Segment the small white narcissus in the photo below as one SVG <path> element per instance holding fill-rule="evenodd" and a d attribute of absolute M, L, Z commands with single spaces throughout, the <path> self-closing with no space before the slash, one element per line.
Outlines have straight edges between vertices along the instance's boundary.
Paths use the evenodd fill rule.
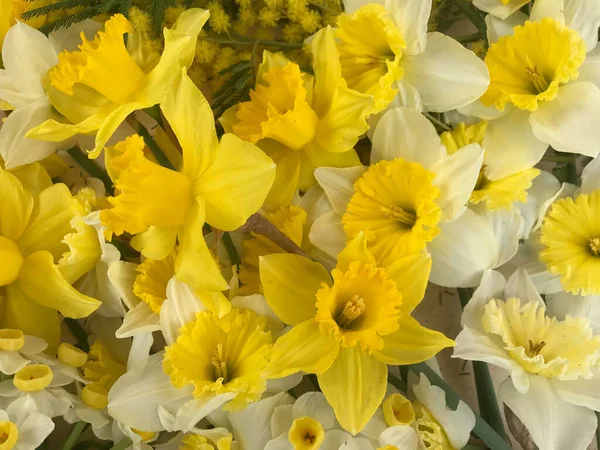
<path fill-rule="evenodd" d="M 8 405 L 5 410 L 0 409 L 0 436 L 3 436 L 2 447 L 9 450 L 34 450 L 39 447 L 53 430 L 55 426 L 52 420 L 47 416 L 39 412 L 35 401 L 30 397 L 21 397 Z"/>
<path fill-rule="evenodd" d="M 483 361 L 500 367 L 511 374 L 499 387 L 499 397 L 515 414 L 527 428 L 535 444 L 543 450 L 585 450 L 592 440 L 597 426 L 595 411 L 600 410 L 600 376 L 598 370 L 600 355 L 600 335 L 596 334 L 588 317 L 580 314 L 591 310 L 580 309 L 578 303 L 564 304 L 555 313 L 554 309 L 559 302 L 544 303 L 524 269 L 518 269 L 507 281 L 499 272 L 487 271 L 484 275 L 481 284 L 465 308 L 462 317 L 463 329 L 456 339 L 454 357 L 468 360 Z"/>
<path fill-rule="evenodd" d="M 30 356 L 38 354 L 44 351 L 47 347 L 47 343 L 41 339 L 33 336 L 24 335 L 22 331 L 14 329 L 0 329 L 0 373 L 7 375 L 12 375 L 24 367 L 31 362 Z"/>

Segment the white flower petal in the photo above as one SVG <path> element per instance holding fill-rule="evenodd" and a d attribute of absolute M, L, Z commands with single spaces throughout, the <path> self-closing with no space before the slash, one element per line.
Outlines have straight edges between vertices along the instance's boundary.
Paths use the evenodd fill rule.
<path fill-rule="evenodd" d="M 483 163 L 484 153 L 479 144 L 474 143 L 466 146 L 438 161 L 430 167 L 430 170 L 436 174 L 433 183 L 440 188 L 440 195 L 436 200 L 442 211 L 442 221 L 452 221 L 459 217 L 465 210 L 470 196 L 476 184 Z"/>
<path fill-rule="evenodd" d="M 534 375 L 530 377 L 530 389 L 526 396 L 515 390 L 509 379 L 500 385 L 499 396 L 515 414 L 527 428 L 535 444 L 540 448 L 546 450 L 586 450 L 593 439 L 597 424 L 596 416 L 594 412 L 586 408 L 569 403 L 560 397 L 552 385 L 551 381 L 543 377 Z"/>
<path fill-rule="evenodd" d="M 548 147 L 547 143 L 542 142 L 535 137 L 529 123 L 530 112 L 514 108 L 511 112 L 495 120 L 489 121 L 482 145 L 486 152 L 486 177 L 492 180 L 500 179 L 532 167 L 540 161 Z"/>
<path fill-rule="evenodd" d="M 428 168 L 444 156 L 445 152 L 434 126 L 420 112 L 407 108 L 398 107 L 389 110 L 382 116 L 373 134 L 373 146 L 371 154 L 371 165 L 383 160 L 392 160 L 398 158 L 402 158 L 408 161 L 416 162 Z"/>
<path fill-rule="evenodd" d="M 14 401 L 6 408 L 6 412 L 10 418 L 10 420 L 18 426 L 24 423 L 27 418 L 31 415 L 38 412 L 37 407 L 35 402 L 31 396 L 27 395 L 19 398 Z"/>
<path fill-rule="evenodd" d="M 499 22 L 504 21 L 504 19 L 510 19 L 515 15 L 519 14 L 518 10 L 530 1 L 528 0 L 521 0 L 517 2 L 510 2 L 509 4 L 505 4 L 498 0 L 473 0 L 473 5 L 479 9 L 490 14 L 486 18 L 486 22 L 488 25 L 488 39 L 491 45 L 493 43 L 498 39 L 490 40 L 490 25 L 488 21 L 488 17 L 491 17 L 495 19 Z"/>
<path fill-rule="evenodd" d="M 44 351 L 48 346 L 46 342 L 42 339 L 34 336 L 30 336 L 26 335 L 24 338 L 24 343 L 23 347 L 18 351 L 21 353 L 27 355 L 35 355 Z"/>
<path fill-rule="evenodd" d="M 56 51 L 59 52 L 63 50 L 72 51 L 77 51 L 78 47 L 81 43 L 81 39 L 80 35 L 82 31 L 88 40 L 93 40 L 97 32 L 103 29 L 102 23 L 91 19 L 87 19 L 83 21 L 75 23 L 67 28 L 63 28 L 56 30 L 49 34 L 48 39 Z"/>
<path fill-rule="evenodd" d="M 564 292 L 559 292 L 546 295 L 545 299 L 547 310 L 547 314 L 563 321 L 567 315 L 574 317 L 580 317 L 589 318 L 591 326 L 595 334 L 600 334 L 600 296 L 583 296 L 575 295 Z"/>
<path fill-rule="evenodd" d="M 280 330 L 284 328 L 284 324 L 274 312 L 268 304 L 264 296 L 259 294 L 243 296 L 237 296 L 231 300 L 231 304 L 232 308 L 253 310 L 257 315 L 267 317 L 269 330 Z"/>
<path fill-rule="evenodd" d="M 425 52 L 414 56 L 404 56 L 401 63 L 405 71 L 405 80 L 419 91 L 424 109 L 437 112 L 443 112 L 462 107 L 478 99 L 486 90 L 489 84 L 489 75 L 486 65 L 472 52 L 453 39 L 440 33 L 429 33 L 427 39 L 427 47 Z"/>
<path fill-rule="evenodd" d="M 166 292 L 167 298 L 161 306 L 160 315 L 160 325 L 167 345 L 171 345 L 176 340 L 179 333 L 179 329 L 194 319 L 197 312 L 206 310 L 205 306 L 188 285 L 180 281 L 174 277 L 168 282 Z"/>
<path fill-rule="evenodd" d="M 294 450 L 294 446 L 290 443 L 288 438 L 287 434 L 283 434 L 277 438 L 269 441 L 265 446 L 265 450 Z"/>
<path fill-rule="evenodd" d="M 318 183 L 324 191 L 334 210 L 338 215 L 342 216 L 346 211 L 347 206 L 351 198 L 354 194 L 354 184 L 368 169 L 363 166 L 357 166 L 359 167 L 339 168 L 320 167 L 315 170 L 314 175 Z"/>
<path fill-rule="evenodd" d="M 407 55 L 416 55 L 424 52 L 427 45 L 427 32 L 428 22 L 432 7 L 432 0 L 406 0 L 399 2 L 396 0 L 385 0 L 385 6 L 394 23 L 402 33 L 408 47 L 403 51 Z"/>
<path fill-rule="evenodd" d="M 511 105 L 507 105 L 503 112 L 499 110 L 493 106 L 484 106 L 479 99 L 478 99 L 473 102 L 463 107 L 456 109 L 461 114 L 470 117 L 475 117 L 486 120 L 494 120 L 505 115 L 509 113 L 512 109 Z"/>
<path fill-rule="evenodd" d="M 297 373 L 280 378 L 267 380 L 267 385 L 266 392 L 272 393 L 276 393 L 288 391 L 296 386 L 303 380 L 303 375 L 302 371 Z M 283 334 L 285 330 L 281 329 L 281 334 Z"/>
<path fill-rule="evenodd" d="M 597 371 L 593 379 L 584 379 L 580 378 L 576 380 L 562 381 L 557 379 L 553 379 L 552 382 L 556 390 L 562 399 L 574 405 L 576 405 L 591 409 L 596 411 L 600 411 L 600 377 Z"/>
<path fill-rule="evenodd" d="M 133 337 L 131 346 L 127 360 L 127 369 L 129 370 L 141 361 L 148 359 L 154 340 L 152 333 L 148 332 L 149 333 L 138 334 Z"/>
<path fill-rule="evenodd" d="M 357 438 L 353 438 L 347 441 L 339 447 L 339 450 L 374 450 L 373 446 L 368 439 L 359 437 Z"/>
<path fill-rule="evenodd" d="M 18 440 L 16 450 L 25 450 L 38 448 L 53 431 L 55 427 L 54 423 L 50 418 L 43 414 L 39 413 L 34 413 L 25 419 L 25 420 L 18 428 Z"/>
<path fill-rule="evenodd" d="M 131 337 L 137 334 L 140 334 L 157 331 L 161 329 L 159 315 L 153 312 L 147 303 L 143 302 L 140 302 L 126 313 L 121 327 L 116 332 L 116 337 L 121 338 Z"/>
<path fill-rule="evenodd" d="M 565 24 L 570 28 L 574 30 L 584 39 L 586 46 L 586 50 L 589 52 L 596 48 L 598 41 L 598 30 L 600 26 L 600 3 L 596 0 L 564 0 L 564 12 Z"/>
<path fill-rule="evenodd" d="M 393 446 L 399 449 L 408 450 L 417 450 L 419 447 L 419 437 L 416 431 L 411 427 L 407 425 L 397 425 L 388 428 L 379 436 L 379 444 L 382 448 L 388 445 Z M 444 424 L 440 423 L 444 428 L 445 431 L 447 431 Z M 452 442 L 455 448 L 461 448 L 463 447 L 458 447 Z"/>
<path fill-rule="evenodd" d="M 496 239 L 499 252 L 495 267 L 501 266 L 512 258 L 517 252 L 519 245 L 519 240 L 522 235 L 524 226 L 524 221 L 518 209 L 514 208 L 509 210 L 505 209 L 490 211 L 486 209 L 480 215 L 486 219 L 492 228 Z"/>
<path fill-rule="evenodd" d="M 208 394 L 202 398 L 195 398 L 175 408 L 170 408 L 161 406 L 157 407 L 160 420 L 166 431 L 179 431 L 188 432 L 201 420 L 212 412 L 216 410 L 235 397 L 237 393 L 231 392 L 227 392 L 222 394 L 216 395 Z"/>
<path fill-rule="evenodd" d="M 352 435 L 349 433 L 338 429 L 334 429 L 325 432 L 325 436 L 320 448 L 320 450 L 339 450 L 341 446 L 348 440 L 352 439 Z"/>
<path fill-rule="evenodd" d="M 22 368 L 26 366 L 30 361 L 21 357 L 20 353 L 17 351 L 0 351 L 0 372 L 7 375 L 12 375 Z"/>
<path fill-rule="evenodd" d="M 533 180 L 532 185 L 527 192 L 527 199 L 526 203 L 522 203 L 518 202 L 515 204 L 520 211 L 524 220 L 524 224 L 522 238 L 527 239 L 532 231 L 536 229 L 541 225 L 541 221 L 554 196 L 558 194 L 561 188 L 561 184 L 555 176 L 545 171 L 541 171 L 539 175 Z"/>
<path fill-rule="evenodd" d="M 502 17 L 506 11 L 510 11 L 515 4 L 512 1 L 510 5 L 504 5 L 497 0 L 474 0 L 473 4 L 479 7 L 478 4 L 488 3 L 489 4 L 493 3 L 497 6 L 498 10 L 503 10 L 501 14 L 491 14 L 486 16 L 485 20 L 487 27 L 487 35 L 490 46 L 504 36 L 511 36 L 514 32 L 514 27 L 520 25 L 524 24 L 528 17 L 525 13 L 514 10 L 510 13 L 510 17 L 506 16 Z M 528 3 L 528 0 L 521 3 L 525 4 Z M 522 4 L 517 7 L 518 10 L 522 5 Z M 479 9 L 485 10 L 483 7 Z"/>
<path fill-rule="evenodd" d="M 595 85 L 589 82 L 579 82 L 561 86 L 557 96 L 552 102 L 540 103 L 538 110 L 530 114 L 530 122 L 533 132 L 537 139 L 547 143 L 557 150 L 564 152 L 575 153 L 593 157 L 597 156 L 600 151 L 600 89 Z"/>
<path fill-rule="evenodd" d="M 494 234 L 487 221 L 468 208 L 463 215 L 456 220 L 448 223 L 440 224 L 441 233 L 426 246 L 432 256 L 432 267 L 430 277 L 430 281 L 441 286 L 450 287 L 472 287 L 478 285 L 485 270 L 495 266 L 499 254 Z"/>
<path fill-rule="evenodd" d="M 596 157 L 585 167 L 582 173 L 581 179 L 582 181 L 580 193 L 585 194 L 589 194 L 595 190 L 600 189 L 600 157 Z"/>
<path fill-rule="evenodd" d="M 124 261 L 119 261 L 109 267 L 108 272 L 108 278 L 116 289 L 121 299 L 122 299 L 130 310 L 142 301 L 133 293 L 133 286 L 135 279 L 138 273 L 136 272 L 137 264 Z"/>
<path fill-rule="evenodd" d="M 338 255 L 344 247 L 346 243 L 346 236 L 341 223 L 341 218 L 333 210 L 328 213 L 322 215 L 314 222 L 309 234 L 310 242 L 319 249 L 331 257 L 337 259 Z"/>
<path fill-rule="evenodd" d="M 579 68 L 579 74 L 578 81 L 588 81 L 593 83 L 600 88 L 600 49 L 598 46 L 588 53 L 584 62 Z M 0 91 L 0 96 L 2 95 Z"/>
<path fill-rule="evenodd" d="M 545 305 L 543 301 L 536 289 L 525 269 L 520 268 L 511 275 L 506 282 L 505 291 L 505 297 L 509 298 L 513 297 L 518 298 L 524 303 L 536 302 L 541 306 Z"/>
<path fill-rule="evenodd" d="M 479 287 L 475 291 L 467 304 L 464 308 L 461 318 L 461 324 L 474 330 L 483 332 L 481 321 L 485 306 L 491 299 L 498 298 L 502 298 L 506 281 L 504 277 L 499 272 L 492 270 L 486 270 L 483 274 Z"/>
<path fill-rule="evenodd" d="M 538 21 L 544 18 L 551 18 L 563 24 L 564 24 L 565 20 L 564 16 L 565 4 L 565 0 L 543 0 L 534 2 L 533 7 L 531 11 L 530 18 L 531 21 Z"/>
<path fill-rule="evenodd" d="M 312 418 L 321 424 L 325 430 L 333 428 L 335 421 L 335 416 L 333 410 L 321 392 L 309 392 L 300 396 L 296 401 L 293 408 L 292 413 L 293 418 L 295 419 L 307 416 Z"/>
<path fill-rule="evenodd" d="M 382 408 L 381 407 L 376 410 L 374 414 L 361 431 L 361 434 L 373 440 L 377 440 L 382 432 L 387 428 L 388 428 Z M 389 395 L 393 392 L 386 392 L 386 399 Z M 392 369 L 390 367 L 388 370 Z"/>
<path fill-rule="evenodd" d="M 288 434 L 287 433 L 291 427 L 294 420 L 292 416 L 293 405 L 289 404 L 276 407 L 273 412 L 271 419 L 271 429 L 272 437 L 275 438 L 279 436 L 284 433 Z"/>

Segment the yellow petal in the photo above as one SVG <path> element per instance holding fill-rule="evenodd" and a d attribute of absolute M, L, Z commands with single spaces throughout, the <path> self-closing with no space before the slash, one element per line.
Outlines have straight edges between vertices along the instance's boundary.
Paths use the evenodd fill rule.
<path fill-rule="evenodd" d="M 333 102 L 337 87 L 342 82 L 341 67 L 335 39 L 335 30 L 328 26 L 315 34 L 310 41 L 310 46 L 313 57 L 313 67 L 315 76 L 314 95 L 315 99 L 313 107 L 319 116 L 325 115 Z"/>
<path fill-rule="evenodd" d="M 206 221 L 213 227 L 227 231 L 235 230 L 244 224 L 250 215 L 256 212 L 262 205 L 270 189 L 275 177 L 275 165 L 272 160 L 253 144 L 243 141 L 233 134 L 225 134 L 222 138 L 218 149 L 215 161 L 196 183 L 195 190 L 196 195 L 201 195 L 206 201 Z"/>
<path fill-rule="evenodd" d="M 373 355 L 382 362 L 393 365 L 403 365 L 419 363 L 428 359 L 434 356 L 444 348 L 451 347 L 455 345 L 454 341 L 448 338 L 441 333 L 421 326 L 415 319 L 410 316 L 406 316 L 399 320 L 400 328 L 396 332 L 382 337 L 384 341 L 384 348 L 379 351 L 374 351 Z"/>
<path fill-rule="evenodd" d="M 71 194 L 67 186 L 61 183 L 52 186 L 44 190 L 35 201 L 33 212 L 29 224 L 17 243 L 22 252 L 26 256 L 38 251 L 43 250 L 50 252 L 57 262 L 64 252 L 68 250 L 67 245 L 62 242 L 65 236 L 72 232 L 71 221 L 75 215 L 81 212 L 81 205 Z"/>
<path fill-rule="evenodd" d="M 12 174 L 19 179 L 27 191 L 34 195 L 38 195 L 45 189 L 53 185 L 51 177 L 50 176 L 43 165 L 39 163 L 31 163 L 11 170 Z M 54 158 L 49 157 L 41 162 L 47 161 Z"/>
<path fill-rule="evenodd" d="M 257 75 L 256 79 L 258 84 L 267 84 L 264 80 L 264 75 L 274 68 L 284 68 L 291 61 L 284 56 L 278 53 L 272 53 L 264 49 L 263 54 L 263 60 L 259 66 Z"/>
<path fill-rule="evenodd" d="M 224 296 L 222 292 L 208 291 L 203 292 L 198 292 L 197 295 L 198 297 L 206 307 L 210 311 L 215 313 L 219 317 L 223 317 L 231 311 L 231 304 L 228 299 Z"/>
<path fill-rule="evenodd" d="M 322 150 L 320 146 L 311 144 L 302 151 L 301 158 L 301 162 L 300 177 L 298 187 L 300 190 L 305 191 L 317 184 L 314 174 L 314 170 L 319 167 L 335 167 L 339 168 L 359 166 L 362 164 L 353 148 L 346 152 L 336 153 Z"/>
<path fill-rule="evenodd" d="M 203 235 L 202 230 L 205 216 L 204 201 L 200 196 L 191 209 L 186 220 L 183 231 L 179 237 L 180 241 L 179 251 L 175 263 L 175 272 L 177 279 L 187 284 L 194 290 L 198 292 L 205 291 L 222 291 L 228 289 L 228 284 L 223 277 L 218 266 L 208 248 Z"/>
<path fill-rule="evenodd" d="M 65 253 L 58 263 L 59 270 L 63 277 L 67 282 L 72 284 L 85 274 L 94 268 L 99 261 L 102 255 L 102 250 L 96 229 L 94 227 L 84 224 L 82 216 L 76 216 L 71 223 L 76 232 L 66 235 L 64 239 L 65 243 L 69 246 L 69 252 Z"/>
<path fill-rule="evenodd" d="M 373 415 L 383 400 L 387 384 L 387 365 L 362 351 L 358 345 L 350 348 L 342 348 L 336 360 L 326 372 L 318 376 L 319 384 L 329 404 L 333 407 L 337 419 L 343 428 L 353 434 L 360 432 Z"/>
<path fill-rule="evenodd" d="M 268 378 L 281 378 L 302 371 L 308 373 L 314 373 L 319 374 L 325 372 L 332 364 L 340 351 L 340 345 L 338 341 L 322 334 L 317 323 L 314 319 L 310 319 L 294 327 L 276 341 L 270 361 L 263 375 Z"/>
<path fill-rule="evenodd" d="M 272 157 L 273 161 L 276 165 L 276 175 L 270 191 L 265 201 L 266 204 L 277 206 L 286 206 L 290 204 L 296 192 L 298 184 L 300 172 L 301 158 L 298 152 L 288 149 L 275 153 Z"/>
<path fill-rule="evenodd" d="M 60 336 L 60 319 L 57 311 L 43 306 L 24 295 L 17 283 L 14 283 L 6 287 L 4 300 L 0 308 L 2 314 L 0 314 L 0 326 L 4 328 L 10 328 L 22 330 L 24 334 L 39 337 L 48 343 L 48 353 L 55 352 L 58 347 Z"/>
<path fill-rule="evenodd" d="M 171 126 L 183 150 L 183 174 L 193 179 L 205 172 L 215 158 L 218 145 L 212 110 L 205 98 L 183 69 L 180 76 L 170 89 L 164 100 L 161 104 L 161 108 L 167 120 Z"/>
<path fill-rule="evenodd" d="M 146 257 L 155 260 L 161 260 L 167 257 L 171 252 L 175 246 L 178 230 L 179 232 L 179 227 L 168 227 L 150 226 L 148 230 L 133 237 L 130 242 L 132 247 L 140 252 Z"/>
<path fill-rule="evenodd" d="M 352 239 L 340 253 L 338 256 L 337 269 L 343 272 L 347 271 L 351 262 L 356 261 L 364 263 L 362 264 L 376 266 L 375 258 L 367 249 L 367 240 L 364 233 L 360 232 L 357 236 Z"/>
<path fill-rule="evenodd" d="M 12 174 L 0 168 L 0 196 L 2 204 L 2 212 L 0 215 L 0 235 L 4 237 L 15 241 L 21 236 L 29 221 L 32 211 L 34 203 L 33 199 L 30 193 L 25 190 L 21 182 Z"/>
<path fill-rule="evenodd" d="M 385 268 L 386 273 L 390 279 L 394 280 L 398 289 L 402 294 L 402 304 L 400 310 L 409 315 L 422 300 L 424 296 L 428 281 L 432 263 L 431 256 L 425 253 L 418 254 L 401 257 Z"/>
<path fill-rule="evenodd" d="M 18 284 L 25 295 L 43 306 L 57 310 L 66 317 L 75 318 L 87 317 L 100 306 L 101 302 L 80 293 L 75 289 L 63 278 L 54 262 L 51 254 L 46 251 L 39 251 L 28 256 L 25 260 L 18 279 Z"/>
<path fill-rule="evenodd" d="M 189 37 L 189 41 L 179 52 L 179 62 L 182 67 L 189 67 L 192 63 L 196 46 L 197 37 L 210 15 L 210 11 L 198 8 L 190 8 L 180 14 L 172 28 L 175 32 Z"/>
<path fill-rule="evenodd" d="M 259 263 L 260 276 L 266 300 L 269 305 L 282 321 L 291 325 L 296 325 L 316 316 L 316 294 L 322 283 L 331 284 L 331 279 L 326 269 L 320 264 L 298 255 L 282 253 L 262 256 Z"/>

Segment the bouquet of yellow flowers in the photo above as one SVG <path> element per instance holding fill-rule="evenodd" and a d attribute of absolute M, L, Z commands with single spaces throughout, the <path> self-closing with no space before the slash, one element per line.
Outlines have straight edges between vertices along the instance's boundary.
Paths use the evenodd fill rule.
<path fill-rule="evenodd" d="M 0 0 L 0 107 L 3 120 L 0 130 L 0 450 L 510 450 L 586 450 L 600 437 L 596 412 L 600 407 L 600 0 Z"/>

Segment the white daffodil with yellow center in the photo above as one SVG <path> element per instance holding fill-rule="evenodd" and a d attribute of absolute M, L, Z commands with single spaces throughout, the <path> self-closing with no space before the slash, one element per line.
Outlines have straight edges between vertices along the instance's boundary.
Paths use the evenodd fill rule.
<path fill-rule="evenodd" d="M 164 29 L 164 50 L 158 63 L 149 73 L 144 72 L 125 46 L 124 35 L 133 32 L 132 24 L 121 14 L 116 14 L 105 22 L 104 31 L 99 32 L 91 42 L 82 34 L 78 51 L 63 51 L 58 56 L 58 63 L 47 72 L 50 84 L 46 90 L 53 107 L 72 123 L 66 123 L 51 119 L 26 133 L 27 137 L 46 141 L 61 142 L 77 134 L 88 134 L 96 132 L 95 147 L 89 156 L 97 157 L 110 137 L 129 114 L 137 110 L 163 103 L 166 98 L 172 94 L 171 88 L 183 69 L 189 67 L 193 59 L 197 35 L 210 15 L 207 11 L 193 7 L 181 14 L 172 29 Z"/>
<path fill-rule="evenodd" d="M 38 407 L 33 399 L 29 397 L 24 397 L 10 403 L 5 409 L 0 409 L 0 448 L 3 450 L 34 450 L 42 444 L 54 429 L 54 424 L 51 418 L 44 414 L 38 411 Z"/>
<path fill-rule="evenodd" d="M 448 111 L 468 104 L 479 98 L 489 85 L 489 76 L 485 66 L 478 57 L 451 38 L 440 33 L 427 33 L 427 26 L 432 6 L 432 0 L 411 0 L 400 2 L 393 0 L 344 0 L 345 13 L 339 16 L 336 30 L 337 44 L 343 76 L 351 89 L 373 96 L 375 101 L 375 112 L 384 111 L 396 97 L 398 105 L 415 107 L 437 112 Z"/>
<path fill-rule="evenodd" d="M 600 72 L 594 50 L 598 41 L 598 24 L 600 20 L 600 7 L 597 2 L 582 0 L 538 0 L 534 4 L 530 18 L 519 12 L 504 21 L 488 15 L 488 38 L 491 45 L 485 57 L 490 74 L 490 86 L 481 99 L 460 112 L 490 120 L 483 142 L 490 167 L 487 171 L 490 179 L 501 178 L 532 167 L 539 162 L 549 145 L 558 151 L 582 154 L 595 157 L 600 150 Z"/>
<path fill-rule="evenodd" d="M 376 442 L 385 449 L 385 445 L 395 445 L 398 449 L 415 450 L 421 448 L 420 443 L 426 448 L 434 448 L 440 450 L 461 450 L 467 443 L 475 424 L 475 416 L 473 412 L 463 401 L 459 401 L 458 407 L 453 411 L 446 406 L 446 393 L 437 386 L 431 384 L 425 375 L 416 376 L 413 372 L 409 372 L 408 385 L 410 400 L 398 392 L 393 392 L 393 388 L 376 413 L 364 428 L 361 434 Z M 359 450 L 374 450 L 365 444 Z"/>
<path fill-rule="evenodd" d="M 116 187 L 116 196 L 108 199 L 113 207 L 102 211 L 100 217 L 108 238 L 125 233 L 135 234 L 130 244 L 145 256 L 154 260 L 163 260 L 171 254 L 178 243 L 174 272 L 178 279 L 198 291 L 222 291 L 228 288 L 205 242 L 202 229 L 205 222 L 217 229 L 231 231 L 243 225 L 247 219 L 261 207 L 275 176 L 275 166 L 272 160 L 256 147 L 232 134 L 225 134 L 219 142 L 216 133 L 213 114 L 205 98 L 183 70 L 169 89 L 169 94 L 161 107 L 183 150 L 182 168 L 174 170 L 158 165 L 146 157 L 143 139 L 139 135 L 134 135 L 106 150 L 106 163 L 108 172 Z"/>
<path fill-rule="evenodd" d="M 250 93 L 250 100 L 230 108 L 220 120 L 226 131 L 234 133 L 244 140 L 255 143 L 274 159 L 277 166 L 277 175 L 266 203 L 287 207 L 297 189 L 305 191 L 315 183 L 313 175 L 314 169 L 321 166 L 348 167 L 360 164 L 353 147 L 368 128 L 366 119 L 372 113 L 372 97 L 348 88 L 342 76 L 335 44 L 334 30 L 326 28 L 314 35 L 310 43 L 313 60 L 314 76 L 301 71 L 299 66 L 282 56 L 264 51 L 263 61 L 258 70 L 256 87 Z"/>
<path fill-rule="evenodd" d="M 33 336 L 26 335 L 20 330 L 3 328 L 5 329 L 0 329 L 0 373 L 7 375 L 12 375 L 31 362 L 31 357 L 44 351 L 47 347 L 47 343 L 41 339 Z"/>
<path fill-rule="evenodd" d="M 565 305 L 561 308 L 564 315 L 555 316 L 551 306 L 546 307 L 524 269 L 519 269 L 506 281 L 502 275 L 493 271 L 486 272 L 479 287 L 464 310 L 462 318 L 463 329 L 457 338 L 454 356 L 464 359 L 484 361 L 498 366 L 510 372 L 510 377 L 501 384 L 498 396 L 519 418 L 527 428 L 536 445 L 540 448 L 556 450 L 566 448 L 577 450 L 586 449 L 593 438 L 597 422 L 594 410 L 600 410 L 597 394 L 600 383 L 598 372 L 598 363 L 600 359 L 600 335 L 595 334 L 587 317 L 579 315 L 577 310 Z"/>
<path fill-rule="evenodd" d="M 72 287 L 71 283 L 90 270 L 97 263 L 83 252 L 70 258 L 68 241 L 72 244 L 79 232 L 72 229 L 71 221 L 82 213 L 82 206 L 63 183 L 53 184 L 45 170 L 38 163 L 13 173 L 0 169 L 0 253 L 0 290 L 3 300 L 0 306 L 0 326 L 21 330 L 25 333 L 43 338 L 51 348 L 56 349 L 60 332 L 59 312 L 64 316 L 74 318 L 86 317 L 100 306 L 100 301 L 81 294 Z"/>
<path fill-rule="evenodd" d="M 274 254 L 260 257 L 260 275 L 267 302 L 280 319 L 294 328 L 276 341 L 271 360 L 264 374 L 270 378 L 278 378 L 301 371 L 318 374 L 320 386 L 343 428 L 354 434 L 361 430 L 379 406 L 386 389 L 387 364 L 410 364 L 427 359 L 453 342 L 440 333 L 423 327 L 409 315 L 423 297 L 430 266 L 430 259 L 423 254 L 400 258 L 387 268 L 376 265 L 374 256 L 366 249 L 366 237 L 361 233 L 339 254 L 337 266 L 330 275 L 324 267 L 301 256 L 289 254 Z"/>
<path fill-rule="evenodd" d="M 442 286 L 477 286 L 484 270 L 499 266 L 514 255 L 517 249 L 521 219 L 516 211 L 499 214 L 480 214 L 467 207 L 481 172 L 484 153 L 478 143 L 472 143 L 452 153 L 446 150 L 432 124 L 414 109 L 395 108 L 387 111 L 378 123 L 372 138 L 371 166 L 341 169 L 319 167 L 314 174 L 331 203 L 331 210 L 321 215 L 312 225 L 309 236 L 315 246 L 335 258 L 346 242 L 362 232 L 366 235 L 368 247 L 378 262 L 384 265 L 403 255 L 418 253 L 427 250 L 432 256 L 431 281 Z"/>

